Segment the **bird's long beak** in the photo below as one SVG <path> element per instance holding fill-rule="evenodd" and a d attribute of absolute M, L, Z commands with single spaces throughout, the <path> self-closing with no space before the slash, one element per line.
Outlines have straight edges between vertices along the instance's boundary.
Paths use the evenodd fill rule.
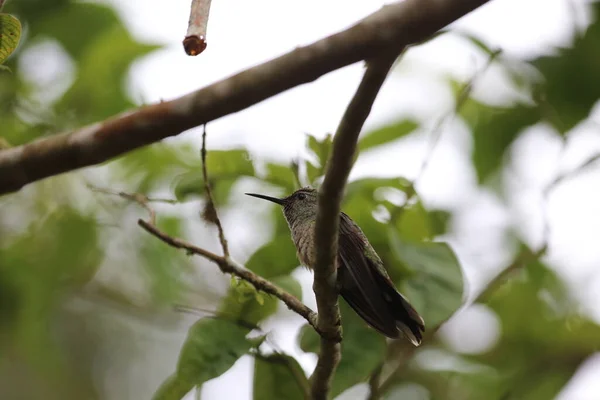
<path fill-rule="evenodd" d="M 284 205 L 284 203 L 283 199 L 281 199 L 264 195 L 251 193 L 244 193 L 247 195 L 258 198 L 266 200 L 280 205 Z"/>

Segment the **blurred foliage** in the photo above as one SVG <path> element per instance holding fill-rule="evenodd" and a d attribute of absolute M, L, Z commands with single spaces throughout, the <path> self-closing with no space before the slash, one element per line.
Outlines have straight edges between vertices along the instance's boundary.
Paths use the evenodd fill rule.
<path fill-rule="evenodd" d="M 275 353 L 271 355 L 262 357 L 256 357 L 254 371 L 253 398 L 257 399 L 270 398 L 274 398 L 294 400 L 301 400 L 305 399 L 304 394 L 309 385 L 303 370 L 299 364 L 293 357 Z"/>
<path fill-rule="evenodd" d="M 371 372 L 382 362 L 385 356 L 386 344 L 385 337 L 368 327 L 356 313 L 344 302 L 340 300 L 340 310 L 342 317 L 343 338 L 342 347 L 342 357 L 332 383 L 331 390 L 332 396 L 336 396 L 351 387 L 366 380 Z M 299 335 L 299 343 L 302 351 L 318 353 L 320 340 L 316 332 L 306 324 Z"/>
<path fill-rule="evenodd" d="M 400 264 L 411 270 L 412 274 L 403 284 L 399 285 L 415 307 L 419 310 L 428 327 L 435 328 L 453 315 L 456 310 L 461 306 L 463 295 L 463 279 L 460 265 L 453 251 L 446 243 L 432 242 L 426 242 L 415 244 L 402 241 L 392 231 L 391 235 L 392 241 L 391 246 L 396 257 L 396 264 Z"/>
<path fill-rule="evenodd" d="M 252 328 L 223 319 L 211 318 L 203 318 L 197 322 L 189 329 L 188 336 L 182 348 L 175 375 L 167 379 L 157 392 L 154 398 L 160 400 L 180 399 L 195 386 L 200 386 L 205 382 L 218 376 L 225 372 L 256 343 L 245 338 Z"/>
<path fill-rule="evenodd" d="M 135 220 L 144 210 L 124 206 L 124 200 L 84 189 L 78 173 L 42 181 L 24 192 L 0 198 L 0 398 L 65 399 L 106 398 L 121 377 L 114 365 L 134 366 L 153 379 L 135 387 L 135 397 L 148 397 L 157 388 L 155 399 L 177 399 L 228 371 L 241 356 L 254 356 L 253 395 L 256 399 L 302 398 L 309 378 L 298 361 L 265 340 L 264 321 L 279 318 L 280 301 L 235 278 L 221 286 L 198 272 L 190 258 L 136 228 Z M 8 1 L 0 21 L 0 33 L 9 14 L 23 23 L 24 38 L 10 58 L 0 39 L 0 58 L 14 73 L 0 71 L 0 149 L 102 119 L 135 106 L 125 88 L 130 65 L 158 47 L 137 41 L 109 5 L 67 0 Z M 433 337 L 423 349 L 441 352 L 455 361 L 433 369 L 422 363 L 407 363 L 394 377 L 383 398 L 395 399 L 396 390 L 410 383 L 419 385 L 435 399 L 511 399 L 544 400 L 555 397 L 585 360 L 599 348 L 600 327 L 588 317 L 575 313 L 576 306 L 560 277 L 545 262 L 530 259 L 511 280 L 485 299 L 485 305 L 498 319 L 502 332 L 496 345 L 478 354 L 462 354 Z M 359 224 L 386 265 L 392 279 L 424 316 L 428 334 L 463 306 L 464 282 L 458 258 L 442 238 L 453 231 L 454 210 L 430 209 L 415 191 L 414 182 L 394 175 L 387 177 L 362 177 L 348 183 L 342 209 Z M 472 134 L 472 167 L 483 186 L 503 169 L 510 145 L 529 127 L 545 122 L 563 136 L 585 120 L 600 96 L 600 62 L 596 48 L 600 40 L 600 23 L 595 16 L 592 25 L 556 54 L 527 61 L 508 59 L 474 36 L 460 34 L 507 73 L 515 87 L 528 93 L 530 100 L 497 107 L 470 96 L 455 107 Z M 203 225 L 198 214 L 205 200 L 199 148 L 174 141 L 141 148 L 109 164 L 101 178 L 85 177 L 95 183 L 118 182 L 119 189 L 174 200 L 174 205 L 151 204 L 157 211 L 159 228 L 203 246 L 212 231 L 203 236 L 196 228 Z M 241 181 L 263 182 L 279 194 L 288 194 L 305 182 L 318 187 L 332 146 L 331 134 L 320 138 L 307 135 L 307 158 L 284 164 L 250 157 L 246 148 L 208 151 L 208 169 L 216 204 L 226 217 Z M 391 351 L 392 345 L 368 326 L 341 300 L 343 331 L 342 360 L 333 382 L 334 397 L 364 381 L 381 365 L 384 371 L 405 360 Z M 245 256 L 245 266 L 299 297 L 309 298 L 293 275 L 299 264 L 282 211 L 273 205 L 262 224 L 271 236 Z M 114 333 L 121 320 L 143 325 L 141 332 L 160 332 L 159 316 L 174 316 L 170 306 L 182 302 L 211 310 L 212 318 L 201 318 L 190 327 L 177 361 L 135 358 L 150 348 L 161 347 L 162 336 L 153 338 L 150 346 Z M 17 69 L 27 52 L 46 42 L 54 43 L 75 66 L 69 84 L 48 101 L 39 93 L 57 88 L 40 87 Z M 359 150 L 371 153 L 424 130 L 421 121 L 401 117 L 360 137 Z M 303 326 L 296 342 L 303 352 L 318 352 L 318 336 L 309 326 Z M 102 314 L 110 309 L 110 318 L 83 327 L 85 316 Z M 102 348 L 100 338 L 119 342 L 118 350 Z M 154 364 L 167 366 L 160 386 Z M 112 364 L 100 363 L 100 354 L 108 351 Z M 448 80 L 457 93 L 467 83 Z M 77 343 L 89 343 L 90 348 L 76 348 Z M 171 331 L 182 328 L 170 322 Z M 535 67 L 537 78 L 528 73 Z M 124 391 L 121 398 L 133 397 Z"/>
<path fill-rule="evenodd" d="M 360 150 L 365 151 L 401 138 L 408 135 L 417 129 L 419 125 L 417 122 L 410 120 L 401 120 L 396 123 L 391 124 L 380 128 L 362 136 L 358 144 Z"/>
<path fill-rule="evenodd" d="M 543 121 L 554 127 L 560 134 L 564 135 L 577 124 L 586 118 L 600 96 L 600 84 L 596 83 L 600 66 L 600 58 L 595 50 L 600 39 L 600 25 L 596 21 L 584 33 L 578 33 L 572 47 L 558 51 L 556 55 L 541 57 L 530 62 L 529 67 L 534 66 L 542 77 L 541 81 L 528 81 L 526 63 L 498 57 L 499 62 L 512 77 L 515 86 L 520 87 L 525 79 L 530 89 L 530 94 L 535 104 L 523 103 L 515 104 L 511 107 L 492 107 L 470 99 L 461 108 L 460 114 L 471 128 L 474 143 L 473 162 L 481 183 L 500 167 L 505 153 L 509 146 L 524 129 Z M 592 6 L 594 13 L 598 13 L 598 2 Z M 479 48 L 483 48 L 481 42 L 475 41 Z"/>

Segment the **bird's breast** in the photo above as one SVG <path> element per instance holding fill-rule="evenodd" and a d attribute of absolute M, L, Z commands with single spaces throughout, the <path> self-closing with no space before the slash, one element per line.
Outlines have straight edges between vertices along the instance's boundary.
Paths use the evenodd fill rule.
<path fill-rule="evenodd" d="M 314 222 L 308 222 L 294 227 L 292 230 L 292 237 L 297 251 L 297 255 L 301 263 L 312 269 L 316 261 L 315 257 L 314 234 Z"/>

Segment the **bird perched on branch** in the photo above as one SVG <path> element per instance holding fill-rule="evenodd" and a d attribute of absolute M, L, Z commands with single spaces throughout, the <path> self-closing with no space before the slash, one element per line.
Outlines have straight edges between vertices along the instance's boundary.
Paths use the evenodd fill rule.
<path fill-rule="evenodd" d="M 399 338 L 402 334 L 416 346 L 420 345 L 424 329 L 424 322 L 422 318 L 403 295 L 398 292 L 390 278 L 381 260 L 362 231 L 349 216 L 342 212 L 340 216 L 338 242 L 338 261 L 337 286 L 340 294 L 351 307 L 373 328 L 390 338 Z M 293 241 L 296 247 L 299 260 L 306 266 L 313 269 L 316 263 L 316 251 L 314 239 L 318 205 L 318 192 L 311 188 L 303 188 L 284 198 L 276 198 L 259 194 L 247 193 L 247 195 L 270 201 L 282 206 L 284 215 L 291 231 Z"/>

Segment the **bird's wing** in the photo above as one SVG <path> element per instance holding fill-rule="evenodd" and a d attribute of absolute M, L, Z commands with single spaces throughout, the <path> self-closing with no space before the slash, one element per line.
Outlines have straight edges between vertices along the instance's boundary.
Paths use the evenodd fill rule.
<path fill-rule="evenodd" d="M 339 268 L 340 281 L 341 285 L 340 293 L 353 309 L 374 328 L 389 337 L 398 337 L 399 333 L 394 316 L 390 311 L 381 287 L 381 280 L 374 275 L 379 273 L 373 260 L 366 256 L 367 245 L 364 240 L 362 235 L 358 234 L 357 229 L 359 229 L 346 214 L 341 213 L 340 219 L 338 244 Z"/>

